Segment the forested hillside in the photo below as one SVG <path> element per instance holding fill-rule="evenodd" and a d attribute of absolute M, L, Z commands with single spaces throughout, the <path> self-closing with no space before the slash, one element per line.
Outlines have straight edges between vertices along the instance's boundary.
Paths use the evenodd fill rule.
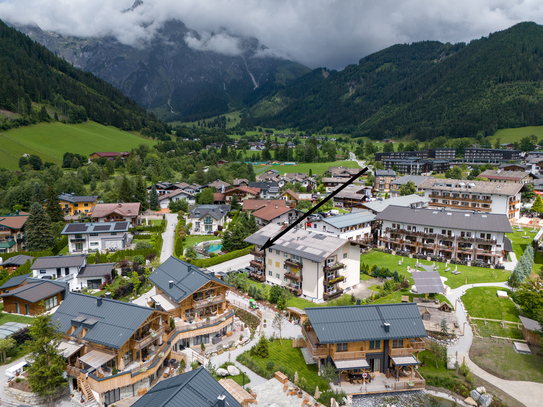
<path fill-rule="evenodd" d="M 437 42 L 423 42 L 394 46 L 361 59 L 358 65 L 352 65 L 340 72 L 317 69 L 296 81 L 292 86 L 271 96 L 255 106 L 240 125 L 246 128 L 257 125 L 279 128 L 293 128 L 351 133 L 356 136 L 368 136 L 375 139 L 413 135 L 422 141 L 440 136 L 453 137 L 471 137 L 481 131 L 488 135 L 501 128 L 543 124 L 543 90 L 540 82 L 543 77 L 543 27 L 534 23 L 522 23 L 467 44 L 444 44 Z"/>
<path fill-rule="evenodd" d="M 91 74 L 76 69 L 65 61 L 57 57 L 44 47 L 34 42 L 25 35 L 5 25 L 0 19 L 0 109 L 16 114 L 0 116 L 0 129 L 6 130 L 11 127 L 52 120 L 50 112 L 55 111 L 54 118 L 61 117 L 72 123 L 78 123 L 90 119 L 99 123 L 111 125 L 126 130 L 136 130 L 154 138 L 170 138 L 164 134 L 168 131 L 167 126 L 147 114 L 145 110 L 112 86 Z M 43 105 L 40 110 L 32 109 L 32 102 Z"/>

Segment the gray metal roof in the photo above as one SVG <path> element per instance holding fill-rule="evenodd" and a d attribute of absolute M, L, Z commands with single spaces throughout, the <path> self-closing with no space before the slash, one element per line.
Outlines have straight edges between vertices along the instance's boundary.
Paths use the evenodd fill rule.
<path fill-rule="evenodd" d="M 199 205 L 190 211 L 189 217 L 192 219 L 200 219 L 208 215 L 209 215 L 218 220 L 226 216 L 231 209 L 231 205 L 228 204 L 224 205 Z"/>
<path fill-rule="evenodd" d="M 396 176 L 396 175 L 395 171 L 391 170 L 375 170 L 375 176 Z"/>
<path fill-rule="evenodd" d="M 337 228 L 347 227 L 363 223 L 375 221 L 376 215 L 368 211 L 358 211 L 353 213 L 327 217 L 321 220 Z"/>
<path fill-rule="evenodd" d="M 118 349 L 126 342 L 154 311 L 154 309 L 141 306 L 131 303 L 70 292 L 52 316 L 53 322 L 60 322 L 60 331 L 65 334 L 72 325 L 72 320 L 81 316 L 80 320 L 88 331 L 83 339 L 91 342 Z M 81 324 L 71 336 L 76 336 L 81 330 Z M 97 321 L 92 325 L 85 325 L 85 322 L 91 320 Z M 102 305 L 98 305 L 100 299 Z"/>
<path fill-rule="evenodd" d="M 324 307 L 306 308 L 305 310 L 318 339 L 321 344 L 376 340 L 382 340 L 423 337 L 427 336 L 417 305 L 413 303 L 403 303 L 399 304 L 389 304 L 331 307 Z M 390 324 L 389 332 L 385 332 L 385 323 Z"/>
<path fill-rule="evenodd" d="M 230 407 L 241 407 L 241 405 L 205 368 L 201 368 L 164 380 L 153 387 L 131 406 L 134 407 L 213 407 L 217 405 L 217 398 L 221 395 L 225 395 L 225 406 Z"/>
<path fill-rule="evenodd" d="M 513 250 L 512 246 L 512 242 L 506 235 L 504 238 L 504 250 L 510 252 L 514 251 Z"/>
<path fill-rule="evenodd" d="M 293 229 L 284 235 L 274 243 L 273 249 L 278 250 L 310 260 L 320 263 L 341 247 L 349 242 L 348 240 L 301 229 Z M 282 225 L 270 224 L 245 239 L 246 242 L 259 246 L 263 246 L 269 238 L 274 236 L 282 230 Z"/>
<path fill-rule="evenodd" d="M 51 297 L 56 294 L 63 292 L 67 292 L 68 288 L 68 283 L 55 282 L 50 280 L 33 279 L 27 278 L 27 284 L 14 289 L 9 292 L 4 294 L 0 294 L 0 297 L 8 297 L 13 296 L 32 303 L 36 303 L 40 301 Z"/>
<path fill-rule="evenodd" d="M 424 189 L 455 192 L 460 194 L 465 193 L 495 194 L 500 195 L 513 196 L 520 192 L 520 191 L 524 184 L 516 183 L 501 183 L 476 180 L 470 181 L 451 179 L 440 179 L 430 177 L 418 186 L 422 189 Z"/>
<path fill-rule="evenodd" d="M 415 194 L 410 194 L 412 195 L 401 196 L 393 198 L 381 200 L 377 200 L 369 202 L 365 202 L 363 206 L 368 209 L 374 211 L 378 213 L 381 212 L 391 205 L 409 207 L 413 205 L 420 204 L 425 206 L 431 200 L 423 196 Z"/>
<path fill-rule="evenodd" d="M 8 267 L 19 266 L 25 264 L 29 259 L 31 263 L 34 261 L 34 257 L 29 256 L 25 255 L 19 255 L 8 258 L 0 264 L 4 267 Z"/>
<path fill-rule="evenodd" d="M 405 175 L 391 182 L 392 185 L 401 185 L 406 184 L 411 181 L 412 182 L 418 187 L 419 185 L 429 177 L 424 176 L 412 175 Z"/>
<path fill-rule="evenodd" d="M 38 257 L 32 265 L 31 270 L 44 269 L 72 267 L 81 267 L 85 259 L 85 255 L 77 255 L 73 256 L 58 256 Z"/>
<path fill-rule="evenodd" d="M 519 317 L 524 328 L 530 331 L 540 331 L 541 327 L 539 323 L 535 320 L 531 319 L 521 316 L 519 316 Z"/>
<path fill-rule="evenodd" d="M 83 268 L 79 271 L 78 278 L 102 277 L 107 274 L 111 274 L 111 272 L 115 265 L 115 263 L 103 263 L 99 264 L 88 264 Z"/>
<path fill-rule="evenodd" d="M 228 286 L 225 282 L 213 276 L 212 274 L 206 273 L 200 268 L 178 259 L 171 256 L 150 274 L 149 280 L 176 302 L 177 304 L 210 281 L 213 281 L 222 285 Z M 171 289 L 170 287 L 170 281 L 173 281 Z"/>
<path fill-rule="evenodd" d="M 0 292 L 8 288 L 18 286 L 33 274 L 29 273 L 23 275 L 15 276 L 11 278 L 3 284 L 0 288 Z"/>
<path fill-rule="evenodd" d="M 6 323 L 0 326 L 0 339 L 4 339 L 30 326 L 29 324 L 19 323 L 21 322 L 6 322 Z"/>
<path fill-rule="evenodd" d="M 58 199 L 63 201 L 72 203 L 87 202 L 96 202 L 98 197 L 93 195 L 89 196 L 77 196 L 73 194 L 68 194 L 64 193 L 59 195 L 58 194 Z"/>
<path fill-rule="evenodd" d="M 506 215 L 502 214 L 476 213 L 465 211 L 443 211 L 435 209 L 409 208 L 394 206 L 390 206 L 377 215 L 377 219 L 423 226 L 431 226 L 441 228 L 446 228 L 487 232 L 502 232 L 509 233 L 513 232 L 512 228 Z"/>
<path fill-rule="evenodd" d="M 124 232 L 128 232 L 130 226 L 130 222 L 125 221 L 123 222 L 106 222 L 84 223 L 68 223 L 60 234 L 64 235 L 83 234 L 96 233 L 100 234 L 101 233 Z"/>
<path fill-rule="evenodd" d="M 417 293 L 421 294 L 438 293 L 445 293 L 445 288 L 438 271 L 424 271 L 422 272 L 411 272 L 415 284 Z"/>

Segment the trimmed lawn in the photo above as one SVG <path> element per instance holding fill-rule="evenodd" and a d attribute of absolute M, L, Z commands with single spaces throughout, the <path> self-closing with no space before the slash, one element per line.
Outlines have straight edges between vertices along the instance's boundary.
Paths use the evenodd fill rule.
<path fill-rule="evenodd" d="M 475 287 L 467 290 L 465 294 L 461 298 L 469 314 L 473 317 L 485 318 L 510 321 L 513 322 L 519 322 L 519 311 L 510 299 L 502 298 L 498 298 L 496 292 L 500 290 L 509 292 L 510 291 L 499 287 Z"/>
<path fill-rule="evenodd" d="M 33 324 L 35 318 L 18 315 L 15 315 L 7 313 L 2 312 L 1 314 L 0 312 L 0 326 L 8 322 L 18 322 L 28 324 Z M 2 310 L 3 308 L 3 303 L 2 305 Z"/>
<path fill-rule="evenodd" d="M 236 376 L 231 376 L 223 377 L 217 376 L 215 372 L 212 373 L 213 377 L 218 381 L 224 378 L 229 379 L 233 379 L 236 383 L 240 385 L 240 386 L 247 385 L 251 382 L 249 377 L 240 369 L 240 374 Z M 230 365 L 236 365 L 232 362 L 226 362 L 216 368 L 221 368 L 226 369 Z"/>
<path fill-rule="evenodd" d="M 532 381 L 536 382 L 543 383 L 543 355 L 540 348 L 536 347 L 531 347 L 533 353 L 529 355 L 519 354 L 514 351 L 512 343 L 506 341 L 474 338 L 472 346 L 470 350 L 470 357 L 475 363 L 486 371 L 503 379 L 510 380 Z"/>
<path fill-rule="evenodd" d="M 515 227 L 513 233 L 508 233 L 507 236 L 511 239 L 514 253 L 517 257 L 517 260 L 520 259 L 526 248 L 532 241 L 536 234 L 532 232 L 534 228 L 523 228 L 523 231 L 517 231 Z M 536 251 L 534 257 L 534 264 L 532 270 L 534 272 L 538 272 L 543 265 L 543 253 Z M 524 239 L 523 236 L 529 236 L 529 239 Z"/>
<path fill-rule="evenodd" d="M 192 247 L 196 244 L 206 241 L 215 240 L 221 240 L 221 236 L 207 235 L 188 235 L 184 243 L 184 247 L 187 248 Z"/>
<path fill-rule="evenodd" d="M 334 166 L 342 166 L 352 168 L 360 168 L 357 162 L 353 161 L 336 161 L 334 162 L 312 163 L 300 163 L 297 165 L 271 165 L 270 168 L 275 169 L 281 172 L 281 174 L 297 172 L 302 173 L 309 173 L 310 168 L 313 174 L 324 174 L 324 172 L 328 170 L 329 167 Z"/>
<path fill-rule="evenodd" d="M 266 371 L 274 372 L 279 370 L 286 374 L 290 373 L 294 376 L 294 372 L 298 372 L 298 378 L 304 377 L 307 381 L 309 388 L 314 388 L 318 385 L 321 392 L 329 387 L 325 379 L 318 376 L 318 368 L 317 364 L 307 365 L 299 348 L 292 348 L 292 340 L 283 339 L 282 346 L 277 338 L 273 342 L 269 342 L 268 350 L 269 354 L 267 358 L 260 358 L 256 356 L 250 356 L 248 350 L 242 354 L 251 359 L 257 366 Z M 271 361 L 275 364 L 271 371 L 267 369 L 267 363 Z"/>
<path fill-rule="evenodd" d="M 452 289 L 459 287 L 465 284 L 469 284 L 491 282 L 503 282 L 508 280 L 510 272 L 506 270 L 496 270 L 485 268 L 458 265 L 457 268 L 462 274 L 455 275 L 450 272 L 445 272 L 445 263 L 436 262 L 440 269 L 439 271 L 440 275 L 447 278 L 445 284 Z M 414 267 L 418 259 L 413 258 L 403 257 L 403 262 L 401 266 L 397 264 L 401 257 L 389 254 L 377 250 L 373 250 L 365 254 L 361 255 L 361 262 L 371 266 L 375 265 L 388 268 L 393 271 L 397 270 L 400 276 L 407 276 L 410 283 L 413 283 L 410 273 L 407 272 L 407 266 Z M 418 260 L 425 265 L 433 265 L 432 261 Z M 453 271 L 456 265 L 448 265 Z"/>
<path fill-rule="evenodd" d="M 492 336 L 497 336 L 505 338 L 523 339 L 522 332 L 517 326 L 510 324 L 506 324 L 504 329 L 499 322 L 485 322 L 481 320 L 474 321 L 475 322 L 477 333 L 481 336 L 485 338 L 489 338 Z"/>
<path fill-rule="evenodd" d="M 403 289 L 396 291 L 389 295 L 369 303 L 370 304 L 378 304 L 401 303 L 401 297 L 405 295 L 409 295 L 409 301 L 412 302 L 414 298 L 425 298 L 424 294 L 413 294 L 407 289 Z M 440 303 L 444 301 L 452 305 L 447 299 L 444 295 L 439 294 L 435 296 L 440 302 Z"/>

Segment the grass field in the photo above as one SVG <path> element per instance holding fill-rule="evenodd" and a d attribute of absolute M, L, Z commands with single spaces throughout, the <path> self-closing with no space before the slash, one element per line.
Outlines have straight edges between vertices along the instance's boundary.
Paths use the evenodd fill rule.
<path fill-rule="evenodd" d="M 525 127 L 504 129 L 499 130 L 492 136 L 495 141 L 499 137 L 501 143 L 508 143 L 519 142 L 522 138 L 532 136 L 530 135 L 535 135 L 539 141 L 543 136 L 543 126 L 529 126 Z"/>
<path fill-rule="evenodd" d="M 531 228 L 523 228 L 523 231 L 517 231 L 514 227 L 514 232 L 506 235 L 512 240 L 513 251 L 519 260 L 528 244 L 531 244 L 532 241 L 536 234 L 537 233 L 532 233 L 533 229 Z M 537 250 L 534 255 L 534 264 L 532 270 L 534 272 L 538 272 L 543 265 L 543 254 Z M 523 236 L 529 236 L 529 239 L 524 239 Z"/>
<path fill-rule="evenodd" d="M 0 312 L 0 326 L 8 322 L 18 322 L 28 324 L 33 324 L 34 319 L 32 317 L 28 317 L 19 315 L 15 315 L 7 313 L 2 312 L 1 314 Z"/>
<path fill-rule="evenodd" d="M 277 170 L 281 172 L 281 174 L 297 172 L 300 173 L 309 173 L 310 168 L 313 174 L 318 174 L 322 175 L 329 167 L 334 166 L 342 166 L 350 168 L 360 168 L 356 161 L 345 161 L 326 162 L 320 163 L 301 163 L 297 165 L 275 165 L 267 166 L 268 170 L 270 168 Z M 258 167 L 255 167 L 255 172 L 258 172 Z"/>
<path fill-rule="evenodd" d="M 462 296 L 462 300 L 468 313 L 473 317 L 496 319 L 500 320 L 502 319 L 513 322 L 518 322 L 519 311 L 511 300 L 504 298 L 498 298 L 496 294 L 497 290 L 505 291 L 509 292 L 510 291 L 500 287 L 475 287 L 467 290 L 465 294 Z"/>
<path fill-rule="evenodd" d="M 184 247 L 187 248 L 194 246 L 196 244 L 207 241 L 214 240 L 221 240 L 221 237 L 212 235 L 188 235 L 184 243 Z"/>
<path fill-rule="evenodd" d="M 18 162 L 22 154 L 38 154 L 44 162 L 48 161 L 61 165 L 64 152 L 70 152 L 88 155 L 96 151 L 127 151 L 142 144 L 151 146 L 157 143 L 155 141 L 143 138 L 136 134 L 125 132 L 111 126 L 105 126 L 90 121 L 75 125 L 64 124 L 59 122 L 39 124 L 10 130 L 0 133 L 0 166 L 13 170 L 18 169 Z"/>
<path fill-rule="evenodd" d="M 506 270 L 494 270 L 485 268 L 473 267 L 458 265 L 458 270 L 462 274 L 456 275 L 444 271 L 445 267 L 445 263 L 436 263 L 440 268 L 440 275 L 447 278 L 446 284 L 453 289 L 466 284 L 489 282 L 502 282 L 508 279 L 510 272 Z M 372 266 L 375 264 L 381 267 L 386 267 L 393 271 L 397 270 L 400 275 L 407 276 L 409 281 L 413 283 L 410 273 L 407 272 L 407 266 L 414 267 L 418 259 L 404 257 L 401 267 L 397 264 L 401 257 L 373 250 L 368 253 L 361 256 L 361 262 Z M 430 265 L 434 263 L 431 262 L 420 260 L 421 264 Z M 456 265 L 449 265 L 453 270 Z"/>

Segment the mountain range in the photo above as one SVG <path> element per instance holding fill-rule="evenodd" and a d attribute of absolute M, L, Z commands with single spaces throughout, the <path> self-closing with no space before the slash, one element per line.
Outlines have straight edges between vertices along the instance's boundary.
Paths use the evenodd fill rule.
<path fill-rule="evenodd" d="M 229 33 L 222 33 L 230 39 L 237 40 L 237 51 L 235 55 L 228 55 L 210 50 L 201 50 L 189 45 L 188 38 L 198 42 L 203 40 L 199 33 L 186 27 L 182 21 L 172 20 L 164 24 L 150 42 L 141 46 L 124 45 L 113 37 L 100 37 L 82 38 L 66 36 L 42 30 L 37 25 L 16 26 L 16 28 L 80 69 L 90 72 L 110 83 L 145 108 L 166 120 L 194 120 L 221 114 L 232 108 L 239 109 L 253 105 L 264 97 L 284 87 L 291 81 L 310 70 L 304 66 L 291 61 L 271 56 L 266 51 L 266 47 L 255 38 L 236 37 Z"/>

